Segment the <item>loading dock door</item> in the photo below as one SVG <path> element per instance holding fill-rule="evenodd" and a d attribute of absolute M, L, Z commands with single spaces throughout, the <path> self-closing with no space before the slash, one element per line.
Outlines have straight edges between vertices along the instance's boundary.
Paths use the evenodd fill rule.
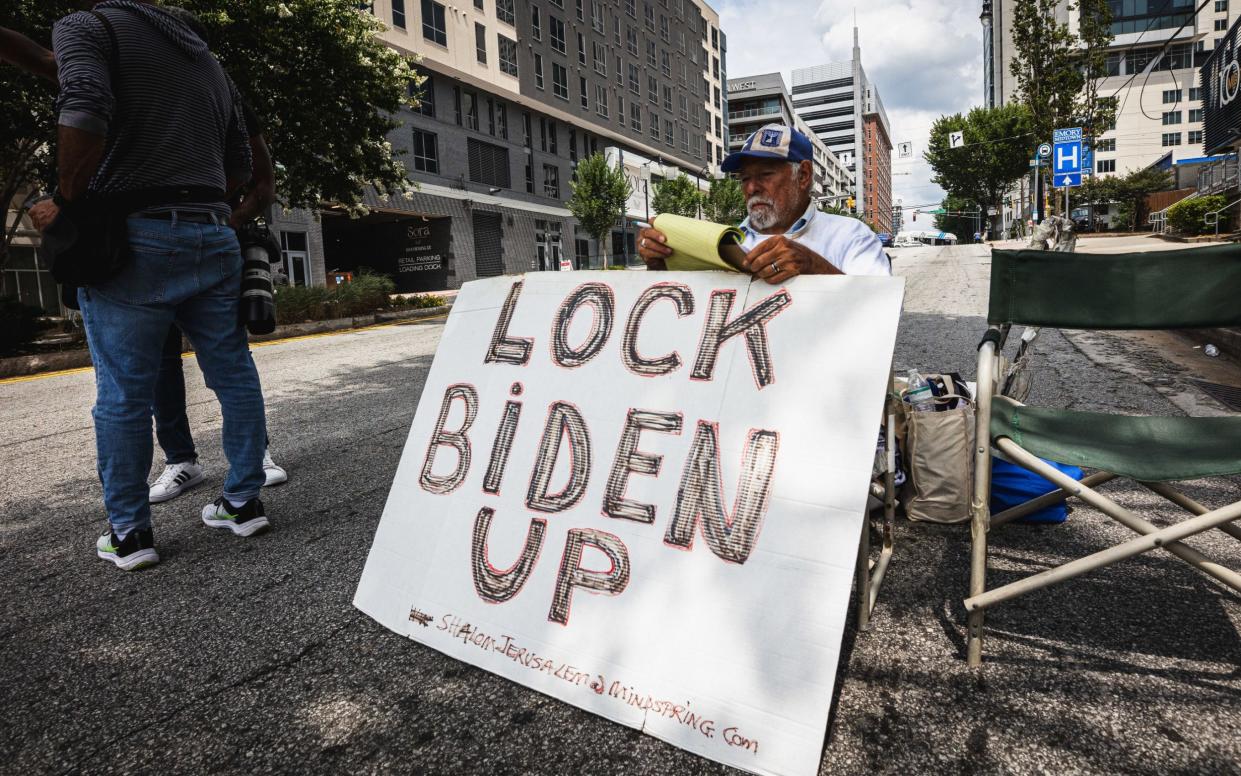
<path fill-rule="evenodd" d="M 481 278 L 502 275 L 504 271 L 501 244 L 501 216 L 497 213 L 475 211 L 473 215 L 473 228 L 475 248 L 476 275 Z"/>

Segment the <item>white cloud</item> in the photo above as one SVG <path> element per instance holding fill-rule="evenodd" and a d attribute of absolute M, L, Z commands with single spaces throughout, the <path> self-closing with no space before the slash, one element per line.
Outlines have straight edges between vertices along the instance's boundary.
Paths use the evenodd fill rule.
<path fill-rule="evenodd" d="M 982 102 L 982 50 L 979 5 L 975 0 L 942 2 L 931 0 L 873 0 L 858 7 L 840 0 L 797 0 L 777 3 L 766 0 L 719 0 L 715 5 L 721 13 L 721 26 L 728 37 L 728 71 L 730 78 L 779 71 L 791 86 L 791 70 L 851 58 L 855 12 L 864 70 L 879 92 L 890 119 L 893 143 L 912 142 L 915 158 L 905 161 L 893 154 L 893 197 L 909 205 L 938 202 L 944 192 L 930 182 L 931 170 L 922 158 L 933 121 L 941 115 L 966 111 Z"/>

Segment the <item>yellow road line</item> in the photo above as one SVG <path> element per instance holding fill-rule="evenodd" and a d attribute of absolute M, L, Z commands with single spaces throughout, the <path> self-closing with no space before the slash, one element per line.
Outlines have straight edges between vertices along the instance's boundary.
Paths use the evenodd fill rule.
<path fill-rule="evenodd" d="M 250 348 L 255 348 L 317 338 L 333 336 L 367 330 L 393 327 L 413 322 L 419 322 L 446 319 L 447 314 L 422 318 L 414 318 L 397 321 L 391 321 L 353 328 L 295 336 L 260 342 L 251 343 Z M 87 366 L 28 375 L 5 378 L 0 379 L 0 385 L 32 381 L 85 372 L 93 371 L 93 366 Z M 193 356 L 193 351 L 188 351 L 183 357 Z"/>

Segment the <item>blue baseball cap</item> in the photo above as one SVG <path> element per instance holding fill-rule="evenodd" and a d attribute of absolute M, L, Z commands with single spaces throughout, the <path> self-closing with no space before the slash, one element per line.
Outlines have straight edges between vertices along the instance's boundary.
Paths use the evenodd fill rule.
<path fill-rule="evenodd" d="M 741 149 L 728 155 L 720 166 L 723 172 L 735 172 L 745 158 L 773 159 L 790 162 L 799 162 L 812 159 L 812 144 L 807 136 L 794 128 L 780 124 L 769 124 L 762 127 L 748 137 Z"/>

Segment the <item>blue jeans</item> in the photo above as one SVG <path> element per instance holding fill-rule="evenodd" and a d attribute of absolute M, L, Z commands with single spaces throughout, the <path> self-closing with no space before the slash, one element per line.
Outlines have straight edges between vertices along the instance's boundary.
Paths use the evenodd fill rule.
<path fill-rule="evenodd" d="M 152 463 L 151 414 L 160 362 L 170 325 L 175 323 L 193 343 L 207 386 L 215 392 L 223 411 L 223 448 L 230 465 L 223 496 L 238 504 L 258 495 L 264 482 L 262 462 L 265 444 L 265 417 L 261 388 L 238 312 L 242 261 L 235 232 L 227 226 L 130 217 L 129 224 L 133 260 L 116 278 L 79 291 L 79 301 L 96 370 L 97 398 L 94 410 L 99 473 L 109 520 L 118 537 L 150 525 L 147 478 Z"/>
<path fill-rule="evenodd" d="M 175 324 L 170 326 L 162 351 L 158 373 L 153 410 L 157 440 L 169 465 L 197 461 L 197 455 L 187 415 L 186 394 L 182 357 L 182 332 Z"/>

